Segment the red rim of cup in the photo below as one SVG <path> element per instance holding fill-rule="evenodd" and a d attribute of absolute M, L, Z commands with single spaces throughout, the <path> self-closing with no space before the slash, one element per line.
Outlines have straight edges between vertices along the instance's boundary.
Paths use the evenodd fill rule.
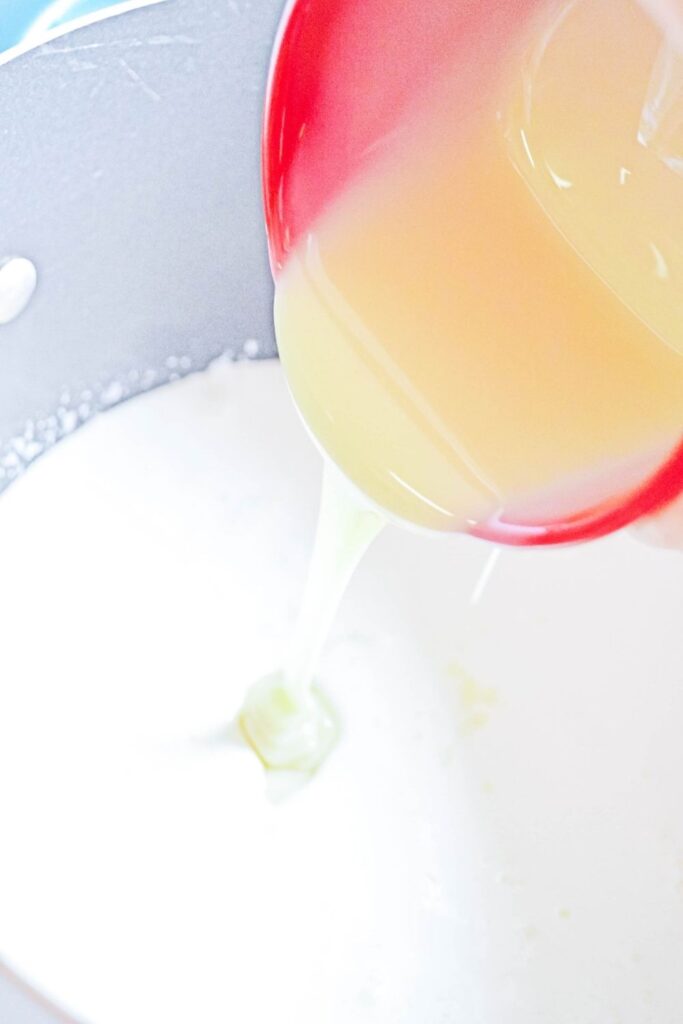
<path fill-rule="evenodd" d="M 683 442 L 681 442 L 664 465 L 641 486 L 624 495 L 561 520 L 535 523 L 516 523 L 502 515 L 469 529 L 472 535 L 498 543 L 516 546 L 536 546 L 565 544 L 596 539 L 623 528 L 639 519 L 656 513 L 678 497 L 683 491 Z"/>

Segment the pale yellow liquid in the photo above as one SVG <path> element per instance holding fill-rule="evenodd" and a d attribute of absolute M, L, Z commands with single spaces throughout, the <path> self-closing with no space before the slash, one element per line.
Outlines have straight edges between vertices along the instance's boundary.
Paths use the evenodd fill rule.
<path fill-rule="evenodd" d="M 314 685 L 314 672 L 340 602 L 350 579 L 363 555 L 384 526 L 384 520 L 367 506 L 330 463 L 325 468 L 315 544 L 302 606 L 281 669 L 258 681 L 250 688 L 239 719 L 242 733 L 268 769 L 310 773 L 317 769 L 337 740 L 338 726 L 334 712 L 322 693 Z"/>
<path fill-rule="evenodd" d="M 388 157 L 335 201 L 288 262 L 278 280 L 275 315 L 280 351 L 296 402 L 321 446 L 351 479 L 384 510 L 420 525 L 447 530 L 485 519 L 500 508 L 530 508 L 540 501 L 561 513 L 609 495 L 615 487 L 604 467 L 617 467 L 625 483 L 650 460 L 651 466 L 678 441 L 683 425 L 683 247 L 683 179 L 637 133 L 663 38 L 637 7 L 584 0 L 544 23 L 501 73 L 501 80 L 464 120 L 449 109 L 447 88 L 428 105 L 423 124 L 412 125 Z M 666 146 L 676 147 L 669 117 Z"/>
<path fill-rule="evenodd" d="M 275 315 L 280 352 L 296 402 L 319 443 L 350 479 L 383 510 L 421 526 L 450 531 L 485 519 L 502 508 L 525 515 L 566 513 L 639 481 L 677 444 L 683 429 L 683 179 L 677 171 L 683 92 L 678 57 L 663 50 L 663 37 L 637 6 L 611 0 L 580 0 L 573 4 L 551 4 L 529 38 L 510 58 L 490 94 L 478 100 L 466 117 L 449 102 L 448 82 L 430 98 L 420 123 L 409 125 L 386 157 L 336 201 L 287 262 L 277 282 Z M 302 612 L 283 670 L 255 684 L 240 718 L 245 735 L 268 767 L 313 771 L 336 739 L 335 715 L 311 684 L 317 658 L 348 578 L 382 524 L 355 493 L 342 487 L 328 466 L 314 560 Z"/>

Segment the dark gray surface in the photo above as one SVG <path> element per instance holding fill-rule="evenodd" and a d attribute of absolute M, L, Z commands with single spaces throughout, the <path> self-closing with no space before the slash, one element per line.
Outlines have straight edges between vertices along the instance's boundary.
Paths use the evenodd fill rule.
<path fill-rule="evenodd" d="M 123 14 L 69 34 L 0 67 L 3 101 L 0 107 L 0 260 L 17 254 L 30 258 L 38 267 L 39 287 L 27 311 L 15 322 L 0 328 L 0 487 L 42 450 L 98 409 L 206 363 L 220 353 L 274 355 L 271 321 L 271 287 L 261 210 L 259 140 L 265 77 L 282 0 L 169 0 L 165 3 Z"/>

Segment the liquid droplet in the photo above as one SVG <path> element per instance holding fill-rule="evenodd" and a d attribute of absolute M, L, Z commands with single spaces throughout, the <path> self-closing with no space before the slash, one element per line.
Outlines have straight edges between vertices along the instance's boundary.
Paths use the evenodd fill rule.
<path fill-rule="evenodd" d="M 5 325 L 15 320 L 27 307 L 35 291 L 37 284 L 37 270 L 32 261 L 24 257 L 12 257 L 0 263 L 0 325 Z"/>

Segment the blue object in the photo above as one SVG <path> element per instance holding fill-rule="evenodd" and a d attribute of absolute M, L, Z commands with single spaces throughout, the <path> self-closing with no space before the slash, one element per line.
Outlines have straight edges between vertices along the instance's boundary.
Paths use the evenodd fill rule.
<path fill-rule="evenodd" d="M 46 35 L 61 31 L 67 32 L 71 25 L 84 19 L 106 17 L 135 6 L 144 6 L 160 0 L 141 0 L 131 3 L 124 0 L 4 0 L 2 15 L 0 22 L 0 57 L 8 51 L 31 44 L 39 45 Z"/>

